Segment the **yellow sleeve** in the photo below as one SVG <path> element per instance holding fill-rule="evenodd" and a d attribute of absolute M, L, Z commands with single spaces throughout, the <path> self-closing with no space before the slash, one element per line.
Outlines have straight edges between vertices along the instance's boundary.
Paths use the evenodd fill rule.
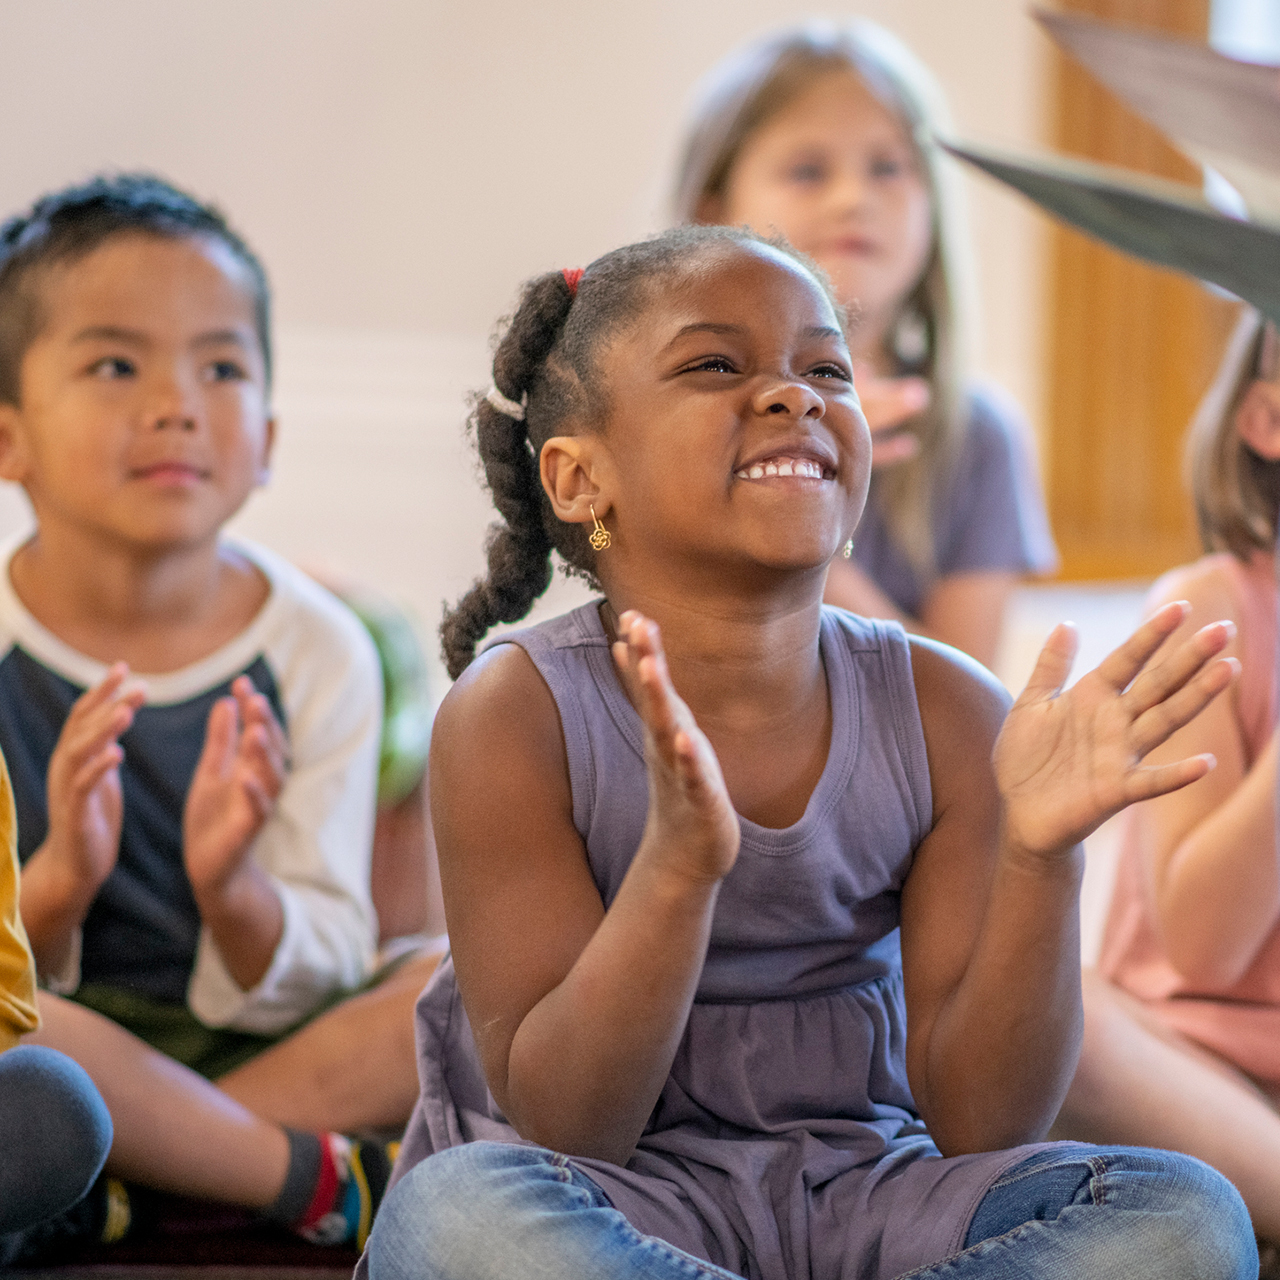
<path fill-rule="evenodd" d="M 17 832 L 15 806 L 7 767 L 0 755 L 0 1051 L 13 1047 L 21 1035 L 38 1028 L 39 1016 L 36 1001 L 35 967 L 19 911 L 19 867 L 17 855 Z"/>

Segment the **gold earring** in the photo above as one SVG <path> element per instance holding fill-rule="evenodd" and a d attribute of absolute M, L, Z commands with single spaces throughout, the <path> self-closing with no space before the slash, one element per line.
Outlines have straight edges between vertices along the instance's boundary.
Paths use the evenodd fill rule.
<path fill-rule="evenodd" d="M 607 549 L 611 546 L 611 535 L 596 515 L 594 510 L 594 506 L 589 504 L 594 527 L 589 537 L 591 547 L 596 551 L 601 551 Z"/>
<path fill-rule="evenodd" d="M 842 550 L 842 557 L 847 560 L 851 558 L 853 553 L 853 538 L 851 537 L 845 543 Z"/>

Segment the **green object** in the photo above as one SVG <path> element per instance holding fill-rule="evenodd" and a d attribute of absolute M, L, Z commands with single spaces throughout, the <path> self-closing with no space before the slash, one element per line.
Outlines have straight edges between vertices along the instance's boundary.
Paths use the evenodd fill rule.
<path fill-rule="evenodd" d="M 275 1035 L 263 1035 L 223 1028 L 212 1028 L 200 1022 L 186 1005 L 160 1001 L 139 992 L 103 983 L 83 983 L 69 999 L 105 1016 L 158 1051 L 214 1081 L 244 1064 L 349 998 L 374 989 L 418 953 L 408 949 L 375 969 L 361 985 L 353 990 L 337 989 L 320 1001 L 304 1018 Z"/>
<path fill-rule="evenodd" d="M 244 1064 L 288 1034 L 274 1037 L 208 1027 L 197 1020 L 186 1005 L 169 1004 L 128 989 L 102 984 L 83 984 L 71 999 L 112 1020 L 158 1051 L 190 1068 L 210 1080 L 215 1080 Z"/>
<path fill-rule="evenodd" d="M 1259 221 L 1241 221 L 1220 214 L 1187 187 L 1111 167 L 1060 158 L 1030 159 L 964 145 L 943 144 L 948 151 L 1019 191 L 1067 223 L 1138 258 L 1209 281 L 1251 303 L 1276 324 L 1280 324 L 1280 225 Z"/>
<path fill-rule="evenodd" d="M 362 589 L 339 592 L 341 598 L 358 616 L 374 642 L 381 664 L 384 692 L 384 711 L 379 763 L 378 806 L 391 807 L 406 798 L 420 782 L 426 769 L 433 718 L 433 711 L 426 661 L 415 629 L 404 611 L 387 599 Z"/>

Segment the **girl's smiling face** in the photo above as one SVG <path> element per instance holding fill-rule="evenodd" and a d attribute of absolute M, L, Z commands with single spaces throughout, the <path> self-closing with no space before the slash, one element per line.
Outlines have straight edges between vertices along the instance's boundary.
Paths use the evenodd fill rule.
<path fill-rule="evenodd" d="M 913 144 L 899 119 L 850 72 L 831 71 L 747 137 L 731 169 L 723 197 L 706 201 L 698 213 L 701 221 L 750 226 L 763 234 L 780 234 L 827 270 L 841 302 L 857 309 L 855 337 L 859 357 L 877 358 L 892 320 L 926 268 L 933 240 L 930 194 Z"/>
<path fill-rule="evenodd" d="M 597 569 L 606 580 L 625 561 L 650 560 L 660 568 L 680 562 L 720 575 L 732 567 L 822 570 L 851 532 L 863 507 L 869 475 L 870 437 L 855 394 L 848 346 L 831 302 L 808 271 L 785 254 L 766 245 L 720 245 L 699 255 L 672 284 L 659 287 L 643 315 L 597 356 L 609 403 L 608 421 L 594 443 L 602 459 L 602 493 L 612 513 L 616 549 L 600 555 Z"/>

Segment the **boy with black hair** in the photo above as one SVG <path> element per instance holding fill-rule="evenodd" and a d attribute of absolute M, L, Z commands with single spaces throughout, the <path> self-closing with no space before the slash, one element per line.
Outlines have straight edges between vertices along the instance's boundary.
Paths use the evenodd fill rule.
<path fill-rule="evenodd" d="M 152 176 L 124 174 L 55 193 L 0 228 L 0 477 L 23 484 L 35 514 L 36 532 L 0 551 L 0 744 L 10 761 L 19 818 L 23 918 L 45 986 L 70 998 L 42 995 L 43 1041 L 80 1061 L 103 1092 L 116 1127 L 110 1172 L 157 1187 L 259 1207 L 313 1239 L 363 1241 L 388 1165 L 377 1143 L 350 1143 L 333 1133 L 402 1124 L 417 1094 L 409 1011 L 434 960 L 417 957 L 385 982 L 294 1030 L 370 977 L 376 928 L 368 886 L 380 705 L 378 663 L 359 621 L 300 572 L 260 548 L 223 539 L 221 529 L 266 475 L 276 426 L 269 410 L 269 292 L 263 267 L 218 212 Z"/>

